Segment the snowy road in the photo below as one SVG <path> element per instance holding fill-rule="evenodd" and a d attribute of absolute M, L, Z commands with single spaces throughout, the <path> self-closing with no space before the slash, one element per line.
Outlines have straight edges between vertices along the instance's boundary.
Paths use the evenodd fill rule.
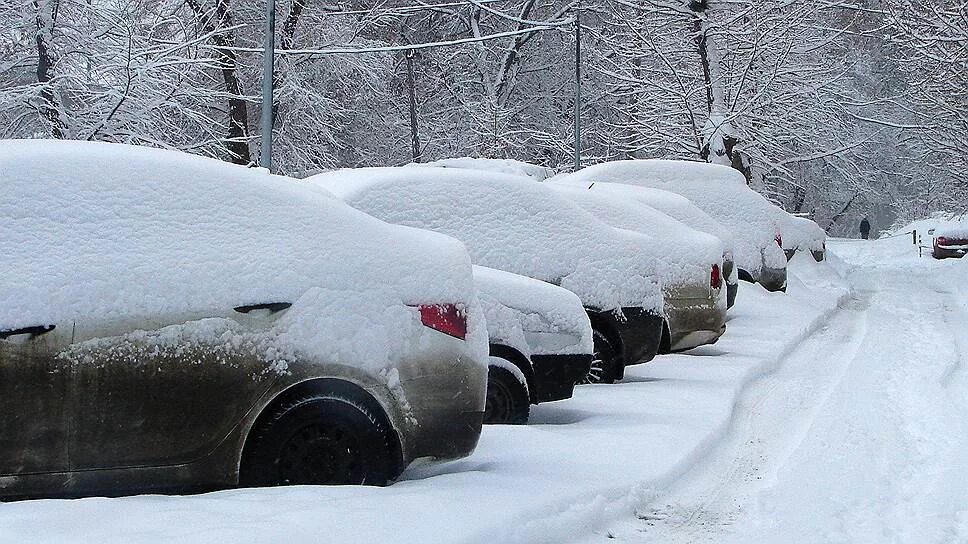
<path fill-rule="evenodd" d="M 907 240 L 865 243 L 832 241 L 833 263 L 819 265 L 799 255 L 793 260 L 789 294 L 768 293 L 757 286 L 743 285 L 724 337 L 718 344 L 633 367 L 621 385 L 580 387 L 572 400 L 534 407 L 532 425 L 486 428 L 476 454 L 459 462 L 408 470 L 402 481 L 387 488 L 289 488 L 232 490 L 186 497 L 141 496 L 116 499 L 46 500 L 0 504 L 0 543 L 45 542 L 284 542 L 476 543 L 645 542 L 966 543 L 968 533 L 968 262 L 919 260 Z"/>
<path fill-rule="evenodd" d="M 638 509 L 634 518 L 589 538 L 587 542 L 854 543 L 968 543 L 968 300 L 965 296 L 968 266 L 913 259 L 908 244 L 891 241 L 870 244 L 843 241 L 832 249 L 845 261 L 842 266 L 854 290 L 851 300 L 785 358 L 777 371 L 754 382 L 743 394 L 727 437 L 710 457 L 658 499 Z"/>

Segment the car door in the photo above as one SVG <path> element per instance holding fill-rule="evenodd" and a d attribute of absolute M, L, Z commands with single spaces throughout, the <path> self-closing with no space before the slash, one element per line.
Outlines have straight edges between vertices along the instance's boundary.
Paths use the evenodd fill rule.
<path fill-rule="evenodd" d="M 0 322 L 0 476 L 21 476 L 32 474 L 63 472 L 68 469 L 68 406 L 67 397 L 70 374 L 69 362 L 59 357 L 59 353 L 71 343 L 71 323 L 57 325 L 40 323 L 27 327 L 6 327 Z"/>
<path fill-rule="evenodd" d="M 264 333 L 272 316 L 236 314 L 225 317 L 206 318 L 195 315 L 141 318 L 122 321 L 93 319 L 78 327 L 78 341 L 72 350 L 73 370 L 71 464 L 75 470 L 106 469 L 141 466 L 163 466 L 189 463 L 212 451 L 238 423 L 278 376 L 271 362 L 264 358 L 266 347 Z"/>

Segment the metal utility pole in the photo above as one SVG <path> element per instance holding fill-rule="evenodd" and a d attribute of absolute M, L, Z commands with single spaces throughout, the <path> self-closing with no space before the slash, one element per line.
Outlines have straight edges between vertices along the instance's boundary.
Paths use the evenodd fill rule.
<path fill-rule="evenodd" d="M 405 53 L 407 73 L 407 79 L 409 99 L 412 157 L 413 162 L 418 163 L 422 160 L 422 153 L 419 138 L 418 127 L 417 106 L 415 92 L 415 84 L 413 70 L 413 60 L 414 52 L 411 50 Z"/>
<path fill-rule="evenodd" d="M 266 15 L 265 44 L 264 50 L 261 115 L 260 131 L 261 129 L 260 166 L 271 170 L 273 113 L 274 56 L 275 0 L 267 0 Z"/>
<path fill-rule="evenodd" d="M 581 102 L 582 98 L 581 91 L 581 20 L 580 16 L 581 10 L 581 5 L 580 0 L 576 2 L 575 17 L 575 89 L 574 116 L 574 171 L 581 169 Z"/>

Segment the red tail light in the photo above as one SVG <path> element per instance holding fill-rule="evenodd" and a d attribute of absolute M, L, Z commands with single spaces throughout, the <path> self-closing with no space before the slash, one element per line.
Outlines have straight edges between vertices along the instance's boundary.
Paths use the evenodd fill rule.
<path fill-rule="evenodd" d="M 418 306 L 422 324 L 430 328 L 459 339 L 465 339 L 467 328 L 466 314 L 463 309 L 459 308 L 454 304 L 436 304 L 432 305 L 422 305 Z"/>
<path fill-rule="evenodd" d="M 782 238 L 781 234 L 777 233 L 774 238 L 777 245 L 782 249 L 783 245 L 782 244 Z"/>
<path fill-rule="evenodd" d="M 713 264 L 710 275 L 710 286 L 714 289 L 720 289 L 722 284 L 722 277 L 720 267 L 718 264 Z"/>
<path fill-rule="evenodd" d="M 943 237 L 939 237 L 937 238 L 936 239 L 936 245 L 948 245 L 948 241 L 947 238 Z"/>

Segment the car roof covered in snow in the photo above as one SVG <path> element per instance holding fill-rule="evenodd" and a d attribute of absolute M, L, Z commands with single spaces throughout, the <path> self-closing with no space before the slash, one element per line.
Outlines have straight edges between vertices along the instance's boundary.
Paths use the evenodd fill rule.
<path fill-rule="evenodd" d="M 181 152 L 107 143 L 35 140 L 0 141 L 0 169 L 3 173 L 3 190 L 0 196 L 0 292 L 0 328 L 8 329 L 82 319 L 104 319 L 220 312 L 242 305 L 281 301 L 294 303 L 284 319 L 309 321 L 291 324 L 291 336 L 299 329 L 308 344 L 328 342 L 341 353 L 363 346 L 368 356 L 384 359 L 388 341 L 379 325 L 391 306 L 421 303 L 476 303 L 470 258 L 460 242 L 440 234 L 387 224 L 292 179 Z M 325 327 L 313 323 L 327 315 L 341 315 L 347 330 L 329 331 L 344 336 L 343 343 L 319 336 Z M 350 306 L 358 317 L 344 315 Z"/>
<path fill-rule="evenodd" d="M 698 283 L 703 285 L 707 283 L 711 266 L 722 262 L 724 250 L 723 244 L 718 238 L 696 230 L 660 212 L 641 202 L 621 198 L 603 191 L 593 191 L 581 186 L 568 184 L 546 184 L 550 188 L 572 200 L 606 223 L 614 227 L 647 234 L 662 253 L 663 284 L 667 287 Z"/>
<path fill-rule="evenodd" d="M 420 168 L 362 168 L 332 171 L 308 178 L 309 183 L 322 186 L 357 208 L 389 222 L 433 230 L 456 237 L 465 243 L 475 263 L 554 283 L 576 293 L 585 305 L 603 310 L 627 306 L 662 310 L 662 298 L 655 261 L 659 256 L 647 237 L 630 233 L 621 234 L 576 205 L 548 188 L 520 177 L 464 169 Z"/>
<path fill-rule="evenodd" d="M 968 215 L 962 215 L 962 216 L 949 219 L 939 223 L 935 230 L 934 237 L 942 236 L 950 238 L 963 239 L 968 239 Z"/>
<path fill-rule="evenodd" d="M 622 160 L 592 165 L 573 173 L 556 177 L 552 181 L 589 184 L 599 182 L 621 183 L 670 191 L 684 196 L 728 229 L 734 238 L 734 258 L 739 266 L 754 272 L 759 270 L 764 259 L 769 266 L 785 268 L 785 258 L 774 240 L 775 235 L 781 232 L 783 219 L 777 212 L 778 208 L 747 186 L 741 174 L 729 167 L 701 162 L 649 159 L 645 160 Z"/>
<path fill-rule="evenodd" d="M 554 175 L 555 171 L 551 168 L 541 166 L 511 159 L 502 159 L 480 158 L 463 157 L 459 158 L 448 158 L 422 163 L 413 163 L 406 166 L 411 167 L 431 167 L 460 168 L 527 177 L 537 181 L 541 181 Z"/>

